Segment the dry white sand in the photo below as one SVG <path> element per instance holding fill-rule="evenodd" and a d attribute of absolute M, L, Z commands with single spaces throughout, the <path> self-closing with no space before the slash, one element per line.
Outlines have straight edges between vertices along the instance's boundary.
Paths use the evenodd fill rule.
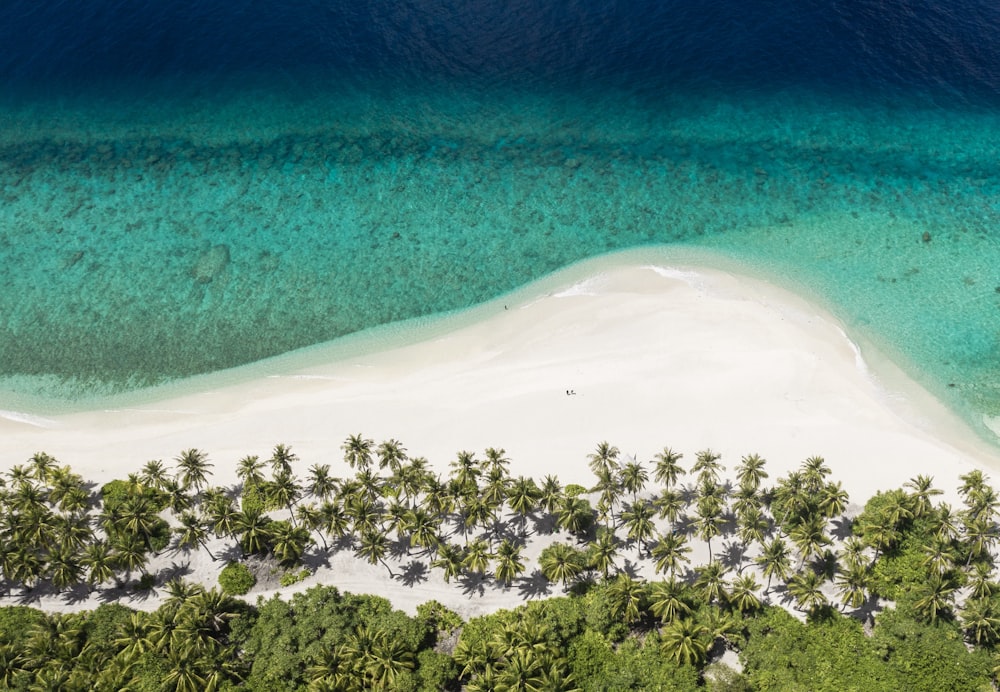
<path fill-rule="evenodd" d="M 958 476 L 974 468 L 1000 470 L 1000 454 L 933 397 L 887 362 L 857 348 L 831 315 L 791 293 L 756 279 L 674 262 L 650 262 L 627 255 L 581 265 L 511 297 L 477 309 L 471 318 L 443 322 L 422 342 L 304 367 L 143 405 L 24 420 L 14 415 L 0 421 L 5 464 L 20 463 L 42 449 L 91 479 L 103 481 L 137 471 L 147 459 L 170 459 L 193 446 L 209 452 L 217 484 L 233 482 L 236 459 L 251 453 L 267 458 L 276 442 L 288 444 L 299 454 L 302 474 L 313 463 L 331 463 L 336 474 L 348 475 L 340 447 L 349 434 L 400 440 L 412 456 L 426 456 L 434 468 L 444 472 L 457 451 L 505 447 L 514 476 L 556 474 L 566 483 L 591 483 L 586 457 L 602 439 L 645 461 L 669 444 L 690 463 L 699 449 L 712 448 L 731 469 L 744 454 L 755 452 L 767 458 L 772 480 L 814 454 L 823 456 L 857 505 L 880 489 L 897 487 L 918 474 L 932 475 L 952 499 Z M 407 610 L 433 597 L 468 615 L 515 604 L 524 596 L 516 590 L 486 589 L 485 595 L 469 599 L 458 586 L 444 584 L 436 571 L 409 587 L 388 579 L 383 570 L 342 554 L 299 588 L 322 581 L 350 590 L 380 593 Z M 200 555 L 193 560 L 194 577 L 211 584 L 219 566 Z"/>

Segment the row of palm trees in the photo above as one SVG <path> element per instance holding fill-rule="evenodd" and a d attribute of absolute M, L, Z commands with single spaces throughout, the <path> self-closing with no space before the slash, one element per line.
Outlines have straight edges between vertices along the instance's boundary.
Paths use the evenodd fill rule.
<path fill-rule="evenodd" d="M 704 602 L 747 613 L 774 599 L 812 613 L 831 605 L 869 612 L 878 605 L 871 574 L 880 556 L 898 549 L 914 522 L 933 524 L 935 540 L 926 547 L 927 579 L 914 605 L 930 621 L 960 609 L 971 641 L 984 644 L 998 639 L 992 552 L 996 539 L 997 497 L 979 471 L 962 476 L 962 510 L 933 502 L 940 492 L 923 475 L 888 493 L 855 521 L 844 516 L 849 497 L 821 457 L 813 457 L 768 488 L 766 462 L 756 454 L 742 458 L 728 481 L 719 455 L 704 449 L 685 470 L 682 455 L 666 447 L 648 463 L 625 457 L 611 444 L 601 442 L 587 460 L 595 481 L 591 487 L 563 486 L 557 478 L 512 477 L 504 450 L 490 447 L 482 456 L 460 452 L 444 474 L 436 473 L 425 458 L 411 457 L 397 440 L 380 443 L 352 434 L 342 447 L 349 474 L 337 478 L 328 464 L 314 464 L 301 474 L 295 453 L 279 444 L 266 461 L 252 455 L 239 460 L 235 487 L 212 486 L 211 463 L 203 452 L 190 448 L 177 456 L 172 467 L 153 460 L 125 479 L 97 489 L 47 455 L 41 453 L 5 474 L 0 492 L 0 568 L 9 589 L 46 583 L 56 590 L 126 583 L 146 568 L 150 557 L 166 550 L 206 550 L 222 542 L 227 556 L 265 555 L 290 568 L 308 554 L 350 549 L 360 558 L 392 570 L 403 559 L 425 559 L 446 578 L 510 586 L 533 569 L 524 556 L 529 542 L 543 542 L 536 570 L 548 581 L 568 589 L 583 580 L 603 578 L 621 598 L 620 617 L 631 625 L 651 616 L 666 625 L 693 628 L 691 590 Z M 691 565 L 693 541 L 704 542 L 708 563 Z M 651 572 L 660 579 L 647 584 L 640 575 Z"/>

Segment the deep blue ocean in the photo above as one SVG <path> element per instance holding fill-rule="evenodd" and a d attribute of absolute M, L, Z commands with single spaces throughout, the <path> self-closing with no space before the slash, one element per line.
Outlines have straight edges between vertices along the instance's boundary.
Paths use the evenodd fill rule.
<path fill-rule="evenodd" d="M 9 0 L 0 4 L 0 377 L 7 408 L 73 403 L 243 365 L 395 321 L 470 307 L 583 259 L 629 248 L 673 246 L 707 251 L 822 300 L 860 341 L 880 347 L 975 426 L 1000 414 L 1000 4 L 988 2 L 712 2 L 329 2 L 117 1 L 57 2 Z"/>

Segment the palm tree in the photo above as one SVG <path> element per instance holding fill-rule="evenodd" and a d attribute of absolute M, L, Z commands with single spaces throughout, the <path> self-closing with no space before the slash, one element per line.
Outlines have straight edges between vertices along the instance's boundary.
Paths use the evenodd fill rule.
<path fill-rule="evenodd" d="M 73 551 L 67 547 L 58 547 L 49 557 L 49 578 L 57 591 L 74 586 L 80 582 L 83 574 L 83 566 Z"/>
<path fill-rule="evenodd" d="M 35 479 L 41 482 L 47 482 L 52 471 L 56 468 L 58 463 L 56 459 L 43 452 L 37 452 L 28 460 L 31 467 L 30 472 Z"/>
<path fill-rule="evenodd" d="M 488 544 L 482 540 L 476 540 L 468 546 L 466 554 L 463 563 L 466 569 L 481 576 L 487 571 L 492 555 Z"/>
<path fill-rule="evenodd" d="M 826 546 L 831 543 L 825 532 L 825 524 L 820 517 L 813 517 L 796 525 L 789 533 L 789 537 L 796 546 L 801 555 L 799 570 L 808 558 L 818 556 Z"/>
<path fill-rule="evenodd" d="M 382 441 L 375 452 L 378 459 L 379 470 L 389 468 L 390 472 L 397 472 L 399 468 L 407 459 L 406 450 L 399 441 L 393 439 Z"/>
<path fill-rule="evenodd" d="M 301 487 L 290 472 L 285 472 L 283 468 L 275 474 L 272 482 L 267 484 L 267 497 L 269 502 L 288 509 L 292 522 L 295 523 L 294 512 L 294 505 L 301 496 Z"/>
<path fill-rule="evenodd" d="M 990 598 L 1000 590 L 1000 585 L 991 579 L 993 575 L 993 566 L 987 562 L 979 562 L 974 564 L 971 572 L 968 576 L 968 587 L 970 591 L 969 598 Z"/>
<path fill-rule="evenodd" d="M 589 467 L 594 474 L 599 475 L 600 470 L 606 470 L 616 474 L 619 468 L 618 459 L 621 450 L 605 441 L 601 441 L 597 446 L 595 452 L 588 455 Z"/>
<path fill-rule="evenodd" d="M 112 551 L 105 541 L 94 541 L 85 547 L 81 560 L 81 564 L 87 571 L 87 581 L 92 586 L 108 582 L 114 577 L 113 563 L 114 564 Z"/>
<path fill-rule="evenodd" d="M 843 605 L 856 609 L 861 607 L 866 599 L 869 580 L 868 572 L 865 566 L 859 563 L 855 563 L 847 566 L 846 570 L 840 570 L 836 581 L 837 589 Z"/>
<path fill-rule="evenodd" d="M 237 474 L 245 489 L 258 485 L 264 481 L 263 468 L 263 462 L 260 461 L 258 456 L 246 456 L 239 460 L 237 464 Z"/>
<path fill-rule="evenodd" d="M 746 512 L 756 510 L 761 510 L 763 503 L 760 490 L 741 483 L 733 494 L 733 501 L 732 508 L 734 513 L 738 516 Z"/>
<path fill-rule="evenodd" d="M 955 584 L 949 577 L 932 573 L 924 584 L 916 586 L 913 593 L 918 596 L 913 605 L 918 613 L 933 624 L 941 615 L 949 612 L 957 588 Z"/>
<path fill-rule="evenodd" d="M 453 511 L 455 506 L 454 499 L 451 495 L 445 482 L 438 476 L 427 474 L 423 480 L 423 495 L 422 506 L 428 511 L 445 519 Z"/>
<path fill-rule="evenodd" d="M 867 546 L 859 537 L 851 536 L 843 542 L 841 551 L 838 554 L 838 558 L 849 567 L 856 565 L 864 565 L 867 561 L 865 553 Z"/>
<path fill-rule="evenodd" d="M 486 482 L 481 488 L 481 498 L 490 505 L 498 509 L 502 506 L 506 499 L 509 480 L 506 471 L 503 467 L 490 467 L 486 473 L 487 477 Z"/>
<path fill-rule="evenodd" d="M 574 579 L 582 573 L 585 567 L 583 556 L 580 552 L 568 544 L 556 542 L 550 545 L 543 550 L 539 557 L 539 566 L 544 577 L 551 582 L 559 581 L 565 589 L 570 580 Z"/>
<path fill-rule="evenodd" d="M 497 516 L 495 506 L 479 495 L 474 495 L 468 498 L 462 510 L 464 528 L 466 532 L 470 531 L 478 527 L 486 527 L 490 526 L 497 520 Z"/>
<path fill-rule="evenodd" d="M 165 466 L 161 460 L 150 460 L 144 465 L 140 474 L 140 478 L 143 484 L 158 490 L 162 490 L 169 477 Z"/>
<path fill-rule="evenodd" d="M 975 469 L 965 474 L 958 476 L 962 483 L 958 490 L 959 494 L 965 499 L 976 492 L 980 491 L 986 484 L 986 479 L 982 471 L 978 469 Z"/>
<path fill-rule="evenodd" d="M 726 568 L 716 560 L 696 570 L 697 576 L 693 586 L 703 592 L 704 601 L 709 604 L 715 602 L 724 603 L 728 597 L 725 587 L 725 576 L 727 572 Z"/>
<path fill-rule="evenodd" d="M 379 561 L 387 570 L 391 578 L 395 576 L 385 560 L 385 556 L 388 550 L 388 542 L 384 533 L 376 530 L 365 530 L 361 534 L 357 550 L 358 555 L 364 558 L 371 564 L 375 564 Z"/>
<path fill-rule="evenodd" d="M 538 655 L 533 649 L 520 649 L 507 659 L 506 664 L 499 672 L 495 683 L 492 688 L 500 692 L 533 692 L 537 690 L 543 690 L 554 689 L 547 686 L 545 674 L 546 670 L 547 657 Z"/>
<path fill-rule="evenodd" d="M 491 447 L 486 449 L 484 453 L 485 457 L 484 464 L 487 474 L 492 470 L 502 470 L 505 476 L 507 475 L 510 463 L 510 459 L 505 456 L 506 452 L 503 448 L 495 448 Z"/>
<path fill-rule="evenodd" d="M 456 460 L 451 462 L 450 466 L 453 470 L 452 476 L 460 488 L 476 487 L 480 471 L 479 465 L 472 452 L 462 451 L 458 453 Z"/>
<path fill-rule="evenodd" d="M 724 520 L 722 504 L 716 498 L 703 496 L 697 503 L 696 512 L 696 528 L 698 536 L 707 542 L 710 562 L 712 560 L 711 539 L 719 535 Z"/>
<path fill-rule="evenodd" d="M 901 533 L 889 519 L 885 512 L 880 512 L 869 518 L 862 525 L 862 535 L 867 544 L 874 549 L 873 565 L 881 553 L 891 548 L 901 539 Z"/>
<path fill-rule="evenodd" d="M 769 523 L 762 511 L 758 508 L 750 508 L 737 515 L 737 526 L 738 534 L 744 550 L 753 543 L 763 543 L 767 535 L 769 528 Z"/>
<path fill-rule="evenodd" d="M 668 490 L 673 488 L 676 484 L 679 477 L 687 473 L 679 464 L 680 459 L 683 458 L 683 454 L 675 452 L 669 447 L 665 447 L 662 451 L 655 456 L 654 478 L 656 482 L 662 485 Z"/>
<path fill-rule="evenodd" d="M 205 508 L 206 518 L 215 536 L 219 538 L 236 535 L 236 523 L 240 513 L 236 507 L 233 499 L 227 496 L 219 496 L 207 503 Z"/>
<path fill-rule="evenodd" d="M 552 475 L 546 475 L 540 488 L 539 505 L 547 512 L 551 514 L 561 507 L 564 498 L 563 494 L 563 490 L 558 478 Z"/>
<path fill-rule="evenodd" d="M 761 567 L 762 573 L 768 580 L 764 593 L 765 597 L 770 592 L 771 582 L 774 577 L 784 580 L 788 578 L 791 568 L 787 547 L 781 538 L 776 538 L 764 545 L 762 554 L 755 560 L 756 564 Z"/>
<path fill-rule="evenodd" d="M 589 503 L 581 497 L 565 497 L 558 511 L 557 522 L 560 527 L 575 535 L 583 535 L 593 524 L 593 511 Z"/>
<path fill-rule="evenodd" d="M 622 488 L 627 492 L 632 493 L 633 503 L 637 501 L 637 494 L 642 491 L 649 479 L 649 474 L 643 464 L 633 459 L 625 464 L 622 468 L 620 474 L 620 480 Z"/>
<path fill-rule="evenodd" d="M 72 514 L 57 514 L 52 517 L 53 529 L 58 539 L 58 545 L 78 552 L 83 546 L 92 541 L 95 534 L 91 524 L 92 520 L 88 513 Z"/>
<path fill-rule="evenodd" d="M 129 495 L 119 508 L 119 515 L 110 531 L 106 521 L 104 527 L 107 533 L 111 535 L 117 532 L 133 534 L 142 538 L 148 547 L 150 544 L 151 536 L 158 522 L 157 509 L 150 494 L 146 492 Z"/>
<path fill-rule="evenodd" d="M 349 535 L 350 521 L 349 517 L 342 504 L 337 501 L 327 501 L 322 504 L 319 510 L 322 518 L 322 526 L 324 531 L 335 541 L 345 538 Z"/>
<path fill-rule="evenodd" d="M 396 532 L 397 538 L 401 539 L 405 530 L 406 520 L 406 516 L 408 512 L 408 507 L 401 502 L 396 501 L 392 501 L 385 507 L 385 520 L 383 526 L 387 532 Z"/>
<path fill-rule="evenodd" d="M 653 521 L 655 514 L 653 508 L 644 501 L 637 501 L 625 509 L 622 514 L 623 523 L 627 530 L 627 537 L 636 543 L 641 558 L 645 543 L 654 536 L 656 531 Z"/>
<path fill-rule="evenodd" d="M 427 463 L 424 458 L 419 457 L 411 460 L 408 464 L 400 466 L 392 477 L 392 481 L 396 483 L 403 494 L 407 502 L 411 502 L 412 498 L 416 497 L 425 485 L 427 477 L 430 475 L 427 469 Z"/>
<path fill-rule="evenodd" d="M 996 644 L 1000 639 L 1000 615 L 997 611 L 997 607 L 994 600 L 989 598 L 971 598 L 966 601 L 965 607 L 961 614 L 962 624 L 969 638 L 974 644 L 987 647 Z"/>
<path fill-rule="evenodd" d="M 913 502 L 913 512 L 915 517 L 918 518 L 928 515 L 933 507 L 931 498 L 940 495 L 944 492 L 933 487 L 933 477 L 923 475 L 919 475 L 914 478 L 910 479 L 903 487 L 912 489 L 910 496 Z"/>
<path fill-rule="evenodd" d="M 823 576 L 809 569 L 792 576 L 788 583 L 788 592 L 796 600 L 796 608 L 803 612 L 814 612 L 827 603 L 821 588 L 824 581 Z"/>
<path fill-rule="evenodd" d="M 402 640 L 384 631 L 379 631 L 374 636 L 367 662 L 365 666 L 366 680 L 370 685 L 372 689 L 396 689 L 397 682 L 401 674 L 414 668 L 414 661 L 412 652 L 407 650 Z"/>
<path fill-rule="evenodd" d="M 329 552 L 329 545 L 324 534 L 325 524 L 325 518 L 320 509 L 314 502 L 296 507 L 295 516 L 299 526 L 308 531 L 310 537 L 314 531 L 322 542 L 324 552 Z M 314 544 L 316 542 L 311 539 Z"/>
<path fill-rule="evenodd" d="M 271 520 L 257 507 L 248 507 L 238 513 L 233 522 L 235 533 L 239 538 L 243 554 L 261 554 L 265 552 L 270 539 L 269 526 Z"/>
<path fill-rule="evenodd" d="M 354 533 L 360 533 L 378 529 L 382 519 L 382 508 L 377 504 L 366 494 L 357 494 L 347 497 L 344 511 L 353 519 Z"/>
<path fill-rule="evenodd" d="M 133 534 L 123 534 L 115 538 L 112 545 L 113 555 L 113 563 L 126 571 L 124 583 L 130 581 L 132 571 L 144 569 L 147 559 L 146 546 L 140 538 Z"/>
<path fill-rule="evenodd" d="M 520 556 L 521 548 L 505 538 L 501 543 L 497 551 L 495 558 L 496 562 L 494 570 L 494 576 L 497 581 L 505 585 L 509 585 L 513 580 L 525 571 L 525 566 Z"/>
<path fill-rule="evenodd" d="M 208 547 L 207 543 L 208 531 L 202 518 L 193 512 L 187 511 L 180 516 L 180 526 L 173 529 L 178 536 L 177 550 L 188 550 L 195 547 L 202 547 L 212 560 L 217 560 Z"/>
<path fill-rule="evenodd" d="M 358 492 L 363 496 L 373 502 L 381 500 L 383 485 L 383 479 L 369 467 L 365 467 L 356 473 L 355 477 Z"/>
<path fill-rule="evenodd" d="M 950 542 L 944 541 L 938 538 L 934 538 L 929 542 L 921 547 L 925 557 L 923 565 L 934 573 L 943 574 L 953 569 L 956 556 Z"/>
<path fill-rule="evenodd" d="M 664 628 L 661 638 L 661 649 L 663 654 L 677 663 L 698 666 L 704 661 L 711 642 L 709 629 L 692 618 L 677 618 Z"/>
<path fill-rule="evenodd" d="M 540 491 L 533 479 L 520 476 L 510 485 L 507 491 L 507 504 L 518 516 L 520 520 L 520 535 L 523 537 L 527 535 L 527 517 L 536 507 L 541 495 Z"/>
<path fill-rule="evenodd" d="M 966 566 L 970 565 L 973 561 L 989 555 L 992 547 L 997 538 L 997 528 L 993 520 L 980 516 L 966 518 L 964 524 L 965 536 L 962 543 L 968 551 Z"/>
<path fill-rule="evenodd" d="M 807 487 L 813 492 L 819 490 L 825 482 L 825 478 L 832 472 L 827 465 L 824 458 L 819 456 L 811 456 L 804 461 L 802 465 L 803 478 Z"/>
<path fill-rule="evenodd" d="M 125 621 L 119 626 L 118 635 L 113 641 L 114 646 L 119 649 L 119 655 L 127 661 L 131 661 L 154 649 L 154 646 L 148 636 L 147 620 L 149 615 L 142 611 L 135 611 L 130 614 L 129 619 Z"/>
<path fill-rule="evenodd" d="M 842 514 L 846 510 L 849 500 L 848 493 L 843 489 L 842 485 L 839 481 L 835 483 L 828 483 L 824 485 L 819 495 L 818 508 L 824 517 L 832 518 Z"/>
<path fill-rule="evenodd" d="M 342 446 L 345 461 L 352 469 L 356 468 L 360 470 L 369 468 L 372 462 L 372 449 L 375 442 L 371 439 L 365 438 L 360 434 L 350 435 Z"/>
<path fill-rule="evenodd" d="M 736 477 L 739 485 L 756 490 L 760 487 L 762 480 L 768 478 L 768 474 L 764 469 L 767 461 L 755 453 L 742 457 L 741 462 L 736 468 Z"/>
<path fill-rule="evenodd" d="M 614 559 L 618 552 L 618 541 L 614 533 L 602 527 L 598 529 L 595 540 L 588 545 L 588 552 L 587 561 L 590 568 L 600 571 L 606 581 L 608 579 L 610 570 L 615 566 Z"/>
<path fill-rule="evenodd" d="M 942 503 L 937 506 L 936 511 L 931 514 L 931 519 L 933 523 L 935 535 L 943 540 L 950 541 L 958 537 L 960 531 L 958 517 L 949 504 Z"/>
<path fill-rule="evenodd" d="M 733 606 L 742 613 L 751 612 L 757 610 L 762 603 L 756 594 L 760 587 L 755 577 L 751 574 L 736 576 L 731 585 L 731 590 L 729 599 Z"/>
<path fill-rule="evenodd" d="M 281 565 L 288 567 L 298 563 L 311 541 L 311 537 L 309 531 L 303 527 L 294 525 L 284 521 L 275 521 L 268 526 L 271 543 L 271 550 Z"/>
<path fill-rule="evenodd" d="M 692 610 L 687 598 L 688 590 L 684 584 L 671 577 L 668 581 L 654 582 L 650 587 L 650 611 L 664 623 L 670 622 L 679 617 L 690 615 Z"/>
<path fill-rule="evenodd" d="M 405 527 L 410 535 L 410 547 L 417 546 L 425 548 L 428 553 L 433 551 L 440 540 L 439 532 L 440 526 L 440 520 L 421 508 L 415 508 L 407 513 L 405 519 Z"/>
<path fill-rule="evenodd" d="M 674 533 L 669 533 L 661 536 L 652 549 L 652 556 L 656 561 L 655 570 L 657 574 L 666 572 L 673 578 L 682 563 L 687 563 L 691 562 L 687 555 L 692 549 L 686 545 L 686 539 L 681 535 Z"/>
<path fill-rule="evenodd" d="M 614 509 L 621 497 L 623 489 L 619 476 L 613 469 L 601 467 L 596 471 L 597 482 L 591 491 L 600 493 L 597 507 L 600 518 L 605 521 L 608 528 L 613 528 L 616 522 Z"/>
<path fill-rule="evenodd" d="M 192 448 L 181 452 L 179 456 L 175 459 L 177 466 L 181 483 L 185 489 L 194 487 L 196 491 L 200 491 L 207 481 L 209 470 L 213 465 L 209 463 L 207 455 L 199 450 Z"/>
<path fill-rule="evenodd" d="M 644 603 L 647 598 L 647 590 L 645 582 L 631 578 L 628 574 L 618 574 L 609 584 L 607 592 L 611 613 L 613 618 L 622 620 L 626 624 L 630 624 L 639 619 Z"/>
<path fill-rule="evenodd" d="M 308 475 L 308 492 L 319 501 L 325 501 L 331 498 L 336 491 L 337 487 L 336 480 L 330 475 L 330 466 L 327 464 L 314 464 L 309 468 Z"/>
<path fill-rule="evenodd" d="M 442 540 L 436 547 L 437 553 L 437 557 L 431 564 L 432 567 L 442 569 L 444 578 L 446 583 L 450 583 L 450 579 L 458 576 L 462 573 L 465 554 L 464 550 L 460 547 Z"/>
<path fill-rule="evenodd" d="M 714 485 L 718 484 L 721 472 L 726 468 L 720 464 L 721 455 L 714 452 L 710 449 L 697 452 L 696 461 L 691 470 L 692 474 L 698 474 L 698 485 L 704 485 L 707 481 Z"/>
<path fill-rule="evenodd" d="M 671 525 L 676 521 L 686 507 L 686 503 L 682 494 L 674 489 L 666 489 L 652 502 L 657 510 L 659 518 L 668 520 Z"/>
<path fill-rule="evenodd" d="M 171 649 L 166 652 L 167 664 L 167 672 L 163 679 L 163 688 L 177 692 L 203 692 L 206 688 L 206 679 L 200 664 L 187 650 L 176 651 Z"/>

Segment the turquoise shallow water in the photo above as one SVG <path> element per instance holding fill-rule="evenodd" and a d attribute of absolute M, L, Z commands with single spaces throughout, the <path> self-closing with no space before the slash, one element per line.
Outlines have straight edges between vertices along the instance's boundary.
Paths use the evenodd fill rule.
<path fill-rule="evenodd" d="M 396 320 L 460 309 L 503 293 L 580 259 L 630 247 L 669 245 L 710 249 L 770 277 L 819 297 L 857 336 L 875 342 L 979 429 L 982 415 L 1000 415 L 1000 117 L 990 111 L 939 103 L 839 97 L 800 89 L 761 93 L 682 90 L 650 96 L 605 85 L 589 90 L 480 89 L 473 86 L 366 81 L 364 85 L 261 75 L 222 83 L 147 83 L 54 96 L 20 94 L 0 102 L 0 383 L 11 398 L 28 395 L 64 404 L 233 367 Z"/>

